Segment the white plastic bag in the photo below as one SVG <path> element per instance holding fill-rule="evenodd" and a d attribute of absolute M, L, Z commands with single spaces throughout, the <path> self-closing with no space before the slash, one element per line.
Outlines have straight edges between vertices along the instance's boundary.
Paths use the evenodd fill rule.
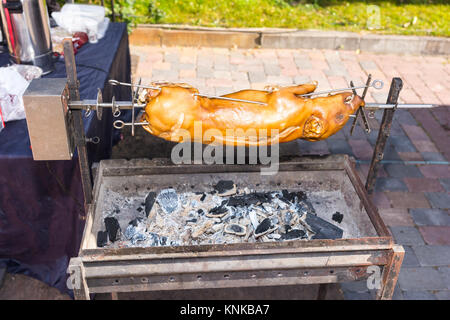
<path fill-rule="evenodd" d="M 90 43 L 95 43 L 104 36 L 107 27 L 109 23 L 109 19 L 105 17 L 105 10 L 103 6 L 76 4 L 65 4 L 62 8 L 60 12 L 53 12 L 52 15 L 58 25 L 63 28 L 72 33 L 79 32 L 84 32 L 88 34 Z"/>
<path fill-rule="evenodd" d="M 22 96 L 32 79 L 39 78 L 43 72 L 39 67 L 26 65 L 14 65 L 12 66 L 0 68 L 0 107 L 1 117 L 4 122 L 25 119 L 25 114 Z"/>

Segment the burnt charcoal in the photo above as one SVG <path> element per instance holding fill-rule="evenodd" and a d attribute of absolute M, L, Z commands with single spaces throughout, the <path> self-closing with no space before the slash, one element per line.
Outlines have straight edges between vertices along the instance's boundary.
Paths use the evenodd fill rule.
<path fill-rule="evenodd" d="M 270 229 L 270 228 L 272 224 L 270 219 L 269 218 L 265 218 L 257 227 L 255 231 L 255 234 L 260 234 L 265 232 Z"/>
<path fill-rule="evenodd" d="M 315 214 L 316 212 L 313 206 L 310 201 L 306 200 L 301 200 L 297 205 L 298 211 L 302 214 L 306 213 L 310 213 Z"/>
<path fill-rule="evenodd" d="M 130 221 L 129 224 L 130 225 L 134 226 L 135 228 L 138 224 L 138 223 L 142 221 L 142 218 L 138 217 L 139 218 L 136 218 Z"/>
<path fill-rule="evenodd" d="M 220 195 L 229 194 L 230 192 L 235 193 L 236 186 L 235 185 L 233 181 L 229 180 L 221 180 L 213 187 L 216 192 Z"/>
<path fill-rule="evenodd" d="M 252 193 L 243 195 L 239 195 L 230 197 L 227 204 L 228 206 L 241 207 L 246 207 L 252 205 L 259 205 L 263 203 L 268 203 L 272 200 L 272 196 L 270 193 L 256 192 Z"/>
<path fill-rule="evenodd" d="M 143 210 L 142 206 L 141 208 L 140 206 L 137 210 L 138 212 L 142 212 Z"/>
<path fill-rule="evenodd" d="M 206 193 L 203 193 L 201 199 L 200 197 L 200 201 L 204 201 L 206 197 Z"/>
<path fill-rule="evenodd" d="M 170 188 L 162 190 L 161 190 L 157 197 L 156 196 L 156 200 L 166 214 L 169 214 L 173 212 L 178 208 L 179 204 L 179 202 L 178 195 L 174 189 Z"/>
<path fill-rule="evenodd" d="M 204 214 L 204 210 L 202 209 L 200 209 L 196 212 L 200 215 Z"/>
<path fill-rule="evenodd" d="M 284 224 L 284 228 L 287 234 L 291 229 L 291 226 L 286 224 L 285 226 Z"/>
<path fill-rule="evenodd" d="M 159 243 L 162 247 L 163 246 L 166 245 L 167 241 L 167 237 L 163 236 L 161 238 L 160 236 Z"/>
<path fill-rule="evenodd" d="M 186 223 L 196 223 L 197 221 L 197 219 L 195 218 L 193 218 L 189 220 L 186 220 Z"/>
<path fill-rule="evenodd" d="M 311 229 L 315 234 L 311 239 L 335 239 L 342 238 L 343 233 L 342 229 L 334 225 L 315 215 L 307 213 L 305 219 L 305 221 Z"/>
<path fill-rule="evenodd" d="M 155 202 L 157 194 L 154 192 L 149 192 L 147 196 L 146 195 L 145 204 L 145 212 L 147 218 Z"/>
<path fill-rule="evenodd" d="M 344 215 L 339 212 L 335 212 L 337 213 L 333 214 L 332 219 L 337 222 L 340 223 L 342 222 Z"/>
<path fill-rule="evenodd" d="M 297 239 L 306 238 L 306 234 L 305 231 L 296 229 L 293 229 L 281 235 L 281 240 L 290 240 Z"/>
<path fill-rule="evenodd" d="M 231 226 L 230 224 L 230 229 L 235 232 L 239 233 L 244 231 L 244 228 L 236 224 L 232 224 Z"/>
<path fill-rule="evenodd" d="M 215 207 L 209 210 L 209 214 L 214 216 L 218 216 L 222 215 L 228 211 L 228 210 L 222 203 L 222 205 Z"/>
<path fill-rule="evenodd" d="M 307 199 L 306 193 L 302 191 L 298 191 L 290 192 L 288 190 L 284 189 L 283 191 L 282 189 L 282 198 L 283 198 L 292 203 L 303 201 Z"/>
<path fill-rule="evenodd" d="M 97 247 L 102 247 L 106 245 L 107 243 L 107 239 L 108 233 L 105 231 L 98 231 L 97 236 Z"/>
<path fill-rule="evenodd" d="M 224 231 L 227 233 L 243 236 L 246 234 L 246 227 L 242 226 L 238 224 L 233 223 L 233 224 L 226 225 Z"/>
<path fill-rule="evenodd" d="M 118 231 L 120 231 L 120 226 L 116 218 L 112 217 L 108 217 L 104 219 L 104 220 L 106 231 L 108 234 L 109 240 L 112 242 L 116 242 L 114 241 L 118 240 Z"/>

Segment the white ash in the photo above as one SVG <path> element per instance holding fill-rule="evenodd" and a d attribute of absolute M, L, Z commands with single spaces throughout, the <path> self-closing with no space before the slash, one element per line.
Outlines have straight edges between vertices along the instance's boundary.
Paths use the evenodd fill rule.
<path fill-rule="evenodd" d="M 112 216 L 118 220 L 122 231 L 122 237 L 113 243 L 109 242 L 105 247 L 112 248 L 133 247 L 169 246 L 258 242 L 286 241 L 286 234 L 290 231 L 295 230 L 299 233 L 304 233 L 304 237 L 291 240 L 310 240 L 315 234 L 304 221 L 304 214 L 308 213 L 314 213 L 315 202 L 330 199 L 331 195 L 308 195 L 307 200 L 294 203 L 287 203 L 281 199 L 282 191 L 273 191 L 268 193 L 273 197 L 271 201 L 247 206 L 229 206 L 223 203 L 231 197 L 209 193 L 177 192 L 176 188 L 160 190 L 152 208 L 147 218 L 143 209 L 145 204 L 145 196 L 126 197 L 111 190 L 106 191 L 111 202 L 103 205 L 103 217 Z M 269 231 L 255 235 L 255 231 L 261 223 L 267 217 L 271 223 Z M 226 213 L 220 217 L 206 216 L 213 209 L 221 206 L 226 209 Z M 245 232 L 230 233 L 225 231 L 226 227 L 232 224 L 240 225 Z M 256 191 L 246 188 L 236 190 L 238 195 L 252 195 Z M 345 208 L 326 208 L 331 213 L 336 211 L 345 212 Z M 326 201 L 321 205 L 326 207 L 331 204 Z M 331 218 L 326 220 L 331 223 L 336 224 Z"/>

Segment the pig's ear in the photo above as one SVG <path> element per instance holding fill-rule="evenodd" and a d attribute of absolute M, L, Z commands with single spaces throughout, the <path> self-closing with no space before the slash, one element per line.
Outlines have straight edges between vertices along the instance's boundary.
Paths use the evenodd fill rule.
<path fill-rule="evenodd" d="M 316 140 L 320 138 L 325 132 L 326 131 L 325 124 L 325 123 L 321 117 L 315 115 L 311 115 L 306 121 L 304 126 L 303 133 L 303 137 L 310 140 Z"/>

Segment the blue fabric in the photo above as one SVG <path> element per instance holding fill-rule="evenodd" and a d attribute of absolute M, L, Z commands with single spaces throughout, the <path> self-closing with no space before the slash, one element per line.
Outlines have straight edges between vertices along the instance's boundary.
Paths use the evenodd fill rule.
<path fill-rule="evenodd" d="M 8 265 L 8 272 L 19 272 L 32 276 L 66 292 L 65 280 L 67 276 L 65 272 L 70 257 L 77 256 L 85 220 L 84 201 L 77 158 L 67 161 L 33 161 L 27 127 L 25 119 L 6 123 L 6 127 L 0 133 L 0 263 Z M 106 83 L 110 78 L 125 82 L 130 82 L 131 67 L 126 24 L 118 23 L 111 23 L 104 37 L 96 44 L 85 44 L 76 55 L 77 72 L 80 83 L 80 95 L 82 99 L 96 99 L 97 87 L 102 90 L 104 101 L 110 101 L 113 95 L 119 100 L 130 100 L 130 89 L 126 87 L 114 87 Z M 84 118 L 86 137 L 99 137 L 101 142 L 97 145 L 88 144 L 89 161 L 98 161 L 109 157 L 113 143 L 118 140 L 118 133 L 112 126 L 112 112 L 106 108 L 103 113 L 102 121 L 98 121 L 94 111 L 89 118 Z M 61 57 L 55 64 L 55 71 L 45 77 L 66 78 L 64 61 Z M 0 61 L 5 65 L 8 60 L 7 54 L 0 54 Z M 125 121 L 130 118 L 129 113 L 123 113 Z"/>

